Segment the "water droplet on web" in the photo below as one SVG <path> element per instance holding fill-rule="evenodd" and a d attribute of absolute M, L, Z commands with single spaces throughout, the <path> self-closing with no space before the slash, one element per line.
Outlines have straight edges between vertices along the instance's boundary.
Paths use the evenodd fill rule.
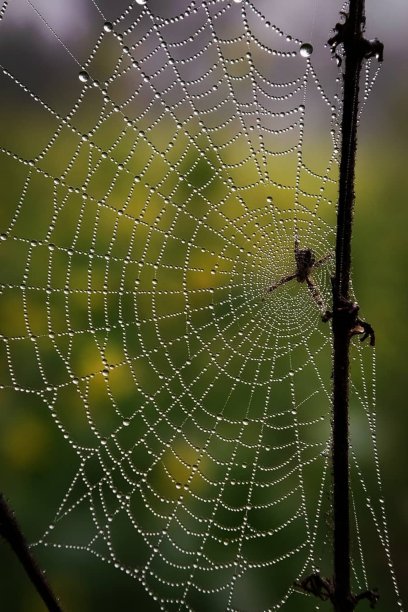
<path fill-rule="evenodd" d="M 301 46 L 299 51 L 301 56 L 305 58 L 308 58 L 312 55 L 313 51 L 313 46 L 309 43 L 303 43 Z"/>
<path fill-rule="evenodd" d="M 103 28 L 105 32 L 112 32 L 113 30 L 113 24 L 110 22 L 106 21 L 104 24 Z"/>
<path fill-rule="evenodd" d="M 90 78 L 88 71 L 82 70 L 79 73 L 79 80 L 84 83 L 89 82 Z"/>
<path fill-rule="evenodd" d="M 145 5 L 147 0 L 136 0 L 136 4 L 143 5 Z"/>

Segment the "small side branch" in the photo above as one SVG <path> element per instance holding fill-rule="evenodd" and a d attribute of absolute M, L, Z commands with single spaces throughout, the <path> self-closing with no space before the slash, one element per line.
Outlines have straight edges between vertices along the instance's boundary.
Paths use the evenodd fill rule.
<path fill-rule="evenodd" d="M 295 582 L 294 587 L 298 590 L 314 596 L 323 601 L 330 601 L 336 606 L 335 584 L 334 586 L 332 579 L 324 578 L 318 573 L 314 573 L 304 579 L 300 582 Z M 370 608 L 374 609 L 379 599 L 378 591 L 374 590 L 367 590 L 357 595 L 350 594 L 348 604 L 353 610 L 359 602 L 365 600 L 370 603 Z"/>
<path fill-rule="evenodd" d="M 31 552 L 24 536 L 12 510 L 1 492 L 0 495 L 0 534 L 10 546 L 24 568 L 27 575 L 50 612 L 63 612 L 56 598 L 43 573 L 39 567 Z"/>

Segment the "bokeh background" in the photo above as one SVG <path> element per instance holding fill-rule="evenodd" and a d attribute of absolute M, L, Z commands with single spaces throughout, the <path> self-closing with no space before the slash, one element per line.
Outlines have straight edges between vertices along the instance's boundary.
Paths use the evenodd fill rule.
<path fill-rule="evenodd" d="M 353 274 L 355 291 L 367 320 L 373 323 L 377 338 L 377 418 L 378 440 L 393 558 L 404 601 L 407 595 L 408 569 L 406 561 L 408 512 L 407 459 L 406 365 L 405 354 L 407 335 L 406 230 L 408 218 L 405 195 L 407 185 L 406 160 L 407 127 L 406 114 L 408 95 L 406 29 L 408 25 L 408 6 L 402 1 L 387 4 L 374 0 L 367 5 L 368 36 L 383 39 L 385 46 L 385 62 L 363 114 L 360 126 L 356 213 L 353 245 L 354 259 Z M 0 64 L 63 114 L 68 110 L 81 91 L 77 76 L 78 70 L 61 42 L 82 62 L 87 60 L 103 21 L 89 0 L 29 3 L 25 0 L 11 0 L 0 23 Z M 55 424 L 44 414 L 43 405 L 35 396 L 6 391 L 1 396 L 0 419 L 0 451 L 1 489 L 12 502 L 29 541 L 34 541 L 49 523 L 74 471 L 72 454 L 56 434 Z M 135 581 L 89 555 L 65 551 L 57 558 L 53 553 L 39 549 L 38 555 L 67 610 L 123 610 L 148 609 L 151 604 Z M 10 81 L 3 73 L 1 77 L 0 130 L 2 145 L 29 159 L 44 145 L 55 127 L 51 118 L 37 111 L 35 105 L 10 85 Z M 273 20 L 298 38 L 311 40 L 315 48 L 315 59 L 323 83 L 333 74 L 333 63 L 325 70 L 329 52 L 323 46 L 330 26 L 337 18 L 339 2 L 297 2 L 295 11 L 290 2 L 280 3 Z M 43 610 L 42 606 L 6 545 L 0 544 L 0 586 L 4 610 Z M 21 185 L 21 177 L 11 161 L 2 156 L 0 170 L 2 205 L 2 224 L 7 225 Z M 39 182 L 30 196 L 34 209 L 23 222 L 30 238 L 38 238 L 49 220 L 35 204 L 47 193 Z M 1 334 L 12 335 L 23 329 L 22 306 L 18 301 L 2 300 Z M 14 282 L 23 269 L 26 254 L 1 247 L 2 283 Z M 25 381 L 36 385 L 36 372 L 30 369 L 30 354 L 23 352 L 12 357 L 24 372 Z M 77 346 L 77 367 L 98 369 L 97 357 Z M 59 231 L 61 238 L 68 233 L 75 220 L 67 217 Z M 108 15 L 120 13 L 120 2 L 113 11 L 107 1 L 98 5 Z M 43 279 L 43 262 L 39 253 L 38 262 L 32 269 Z M 45 17 L 60 39 L 51 33 L 33 7 Z M 39 308 L 36 323 L 40 334 L 45 321 Z M 58 164 L 49 157 L 49 173 L 57 172 Z M 2 377 L 7 378 L 6 356 L 2 353 Z M 379 559 L 376 578 L 381 586 L 381 563 Z M 127 380 L 117 380 L 117 387 L 126 390 Z M 391 603 L 379 603 L 379 610 L 389 610 Z M 102 73 L 109 56 L 107 50 L 100 67 Z M 102 316 L 103 308 L 95 304 L 94 312 Z M 52 152 L 62 159 L 69 151 Z M 322 145 L 316 134 L 316 148 Z M 55 365 L 55 379 L 61 374 Z M 96 398 L 101 388 L 95 385 Z M 138 609 L 135 601 L 143 602 Z M 80 263 L 76 272 L 80 278 Z"/>

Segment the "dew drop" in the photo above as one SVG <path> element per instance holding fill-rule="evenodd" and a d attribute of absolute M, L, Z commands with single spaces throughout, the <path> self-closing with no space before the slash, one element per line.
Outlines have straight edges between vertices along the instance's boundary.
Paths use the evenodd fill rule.
<path fill-rule="evenodd" d="M 303 43 L 300 48 L 300 55 L 305 58 L 309 58 L 312 55 L 313 51 L 313 46 L 309 43 Z"/>
<path fill-rule="evenodd" d="M 105 32 L 112 32 L 113 30 L 113 24 L 110 22 L 106 21 L 104 24 L 103 28 Z"/>
<path fill-rule="evenodd" d="M 84 83 L 88 82 L 90 79 L 89 73 L 87 71 L 83 70 L 82 69 L 79 73 L 79 80 Z"/>
<path fill-rule="evenodd" d="M 145 5 L 147 0 L 136 0 L 136 4 L 143 5 Z"/>

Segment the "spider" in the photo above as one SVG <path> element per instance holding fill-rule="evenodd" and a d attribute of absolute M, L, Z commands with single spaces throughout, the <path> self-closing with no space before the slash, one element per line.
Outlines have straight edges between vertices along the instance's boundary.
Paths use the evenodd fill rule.
<path fill-rule="evenodd" d="M 267 293 L 275 290 L 279 287 L 295 279 L 299 282 L 306 282 L 308 288 L 314 301 L 317 305 L 321 313 L 321 318 L 323 322 L 327 322 L 333 317 L 333 313 L 329 310 L 327 310 L 324 302 L 318 287 L 314 282 L 311 276 L 312 271 L 326 263 L 333 255 L 330 253 L 317 260 L 314 253 L 311 249 L 300 249 L 299 244 L 297 239 L 295 239 L 295 248 L 294 252 L 295 256 L 296 269 L 293 273 L 283 277 L 267 289 Z M 358 317 L 359 308 L 358 304 L 349 300 L 341 299 L 337 309 L 339 311 L 343 311 L 347 316 L 349 320 L 349 330 L 350 336 L 359 335 L 362 342 L 368 338 L 371 346 L 375 346 L 375 333 L 373 327 L 367 322 Z"/>
<path fill-rule="evenodd" d="M 298 240 L 295 238 L 295 249 L 294 249 L 296 268 L 295 272 L 283 277 L 278 281 L 270 286 L 266 291 L 271 292 L 275 290 L 279 287 L 295 279 L 301 283 L 306 282 L 308 288 L 314 301 L 317 305 L 322 315 L 322 320 L 326 322 L 330 319 L 331 313 L 326 308 L 318 287 L 314 282 L 311 276 L 312 271 L 326 263 L 332 256 L 330 253 L 317 260 L 314 253 L 311 249 L 300 249 Z"/>

